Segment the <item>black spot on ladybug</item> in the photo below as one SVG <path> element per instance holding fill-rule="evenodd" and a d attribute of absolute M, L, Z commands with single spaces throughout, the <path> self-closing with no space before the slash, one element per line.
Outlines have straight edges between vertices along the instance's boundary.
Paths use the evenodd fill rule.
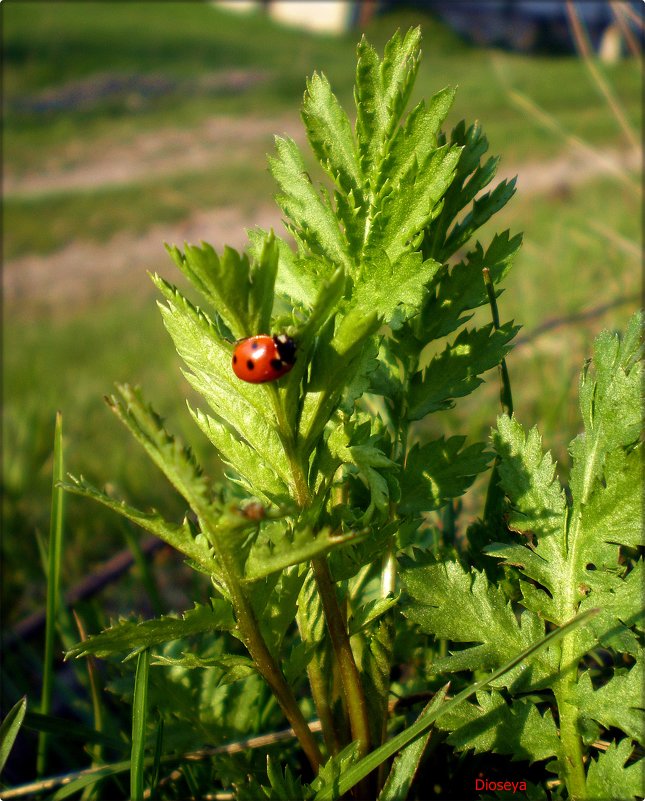
<path fill-rule="evenodd" d="M 253 361 L 249 359 L 246 364 L 247 364 L 247 368 L 250 370 L 253 370 L 255 366 Z"/>
<path fill-rule="evenodd" d="M 272 359 L 270 363 L 272 368 L 276 370 L 281 370 L 283 366 L 283 362 L 279 359 Z"/>
<path fill-rule="evenodd" d="M 254 342 L 251 344 L 251 348 L 255 350 L 256 349 L 260 346 L 259 345 L 257 342 Z"/>
<path fill-rule="evenodd" d="M 237 357 L 235 354 L 233 357 L 233 364 L 236 364 L 237 362 Z"/>

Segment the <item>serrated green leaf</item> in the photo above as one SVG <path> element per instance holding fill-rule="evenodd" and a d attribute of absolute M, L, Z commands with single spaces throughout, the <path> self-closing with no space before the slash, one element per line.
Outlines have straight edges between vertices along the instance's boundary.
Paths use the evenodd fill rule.
<path fill-rule="evenodd" d="M 489 464 L 492 455 L 485 451 L 484 443 L 475 443 L 464 448 L 465 436 L 455 436 L 446 440 L 442 437 L 422 446 L 416 445 L 408 453 L 405 469 L 401 477 L 401 499 L 399 505 L 400 513 L 411 514 L 438 509 L 445 504 L 448 499 L 459 497 L 473 482 L 479 473 L 483 472 Z"/>
<path fill-rule="evenodd" d="M 394 262 L 384 250 L 369 251 L 361 281 L 356 284 L 351 300 L 352 314 L 364 316 L 375 314 L 394 329 L 399 328 L 403 321 L 417 313 L 425 296 L 425 287 L 431 280 L 439 268 L 439 264 L 431 260 L 423 261 L 419 253 L 401 253 Z"/>
<path fill-rule="evenodd" d="M 230 603 L 222 599 L 213 599 L 209 605 L 195 604 L 194 608 L 180 615 L 169 615 L 156 619 L 136 622 L 123 620 L 100 633 L 89 637 L 66 652 L 67 659 L 90 655 L 106 657 L 116 653 L 128 652 L 126 658 L 130 658 L 146 648 L 204 632 L 215 631 L 229 631 L 236 626 Z"/>
<path fill-rule="evenodd" d="M 285 295 L 293 301 L 308 307 L 312 302 L 316 292 L 317 277 L 305 269 L 307 263 L 298 261 L 297 256 L 283 239 L 274 235 L 278 253 L 278 269 L 275 284 L 276 292 L 281 295 Z M 258 227 L 246 230 L 249 240 L 249 251 L 256 259 L 260 257 L 266 239 L 270 233 Z"/>
<path fill-rule="evenodd" d="M 645 783 L 642 760 L 636 762 L 629 765 L 626 764 L 632 752 L 632 745 L 629 739 L 625 738 L 618 743 L 610 743 L 606 751 L 599 753 L 597 759 L 590 761 L 586 782 L 586 797 L 592 801 L 605 801 L 610 798 L 622 801 L 632 801 L 637 798 L 641 799 L 645 793 Z"/>
<path fill-rule="evenodd" d="M 481 328 L 469 330 L 464 329 L 451 344 L 447 345 L 442 353 L 433 358 L 425 370 L 416 373 L 411 379 L 409 420 L 419 420 L 429 413 L 454 406 L 454 399 L 469 394 L 482 382 L 480 374 L 496 366 L 510 350 L 509 342 L 520 328 L 508 322 L 495 331 L 492 323 Z"/>
<path fill-rule="evenodd" d="M 178 352 L 191 370 L 185 374 L 191 384 L 206 400 L 215 413 L 226 425 L 230 431 L 234 431 L 258 453 L 264 462 L 271 465 L 283 478 L 289 474 L 288 464 L 272 412 L 269 394 L 271 390 L 262 385 L 252 385 L 237 379 L 231 368 L 232 345 L 221 338 L 211 321 L 174 288 L 159 279 L 155 282 L 167 299 L 167 304 L 160 307 L 166 328 L 172 337 Z"/>
<path fill-rule="evenodd" d="M 253 582 L 293 565 L 308 561 L 355 540 L 358 535 L 353 532 L 345 534 L 334 534 L 328 528 L 315 532 L 307 525 L 292 527 L 288 521 L 274 521 L 263 528 L 251 547 L 245 567 L 244 581 Z"/>
<path fill-rule="evenodd" d="M 523 613 L 519 622 L 501 587 L 489 584 L 485 574 L 473 569 L 467 573 L 456 561 L 436 562 L 430 557 L 416 552 L 417 562 L 405 556 L 401 561 L 401 577 L 410 600 L 401 605 L 403 614 L 435 637 L 472 644 L 432 663 L 432 672 L 486 669 L 495 668 L 508 659 L 510 655 L 525 648 L 544 635 L 544 623 L 529 610 Z M 531 684 L 550 676 L 554 668 L 554 655 L 549 651 L 537 658 L 530 670 L 522 674 L 515 672 L 507 674 L 504 678 L 507 686 Z"/>
<path fill-rule="evenodd" d="M 270 169 L 282 191 L 276 199 L 289 221 L 289 228 L 313 253 L 323 257 L 334 265 L 349 266 L 347 251 L 347 242 L 339 226 L 327 195 L 318 191 L 312 182 L 306 170 L 302 156 L 295 142 L 289 138 L 275 137 L 277 157 L 269 159 Z"/>
<path fill-rule="evenodd" d="M 407 104 L 418 69 L 420 54 L 420 27 L 409 29 L 403 40 L 397 31 L 388 43 L 381 63 L 372 46 L 363 38 L 357 48 L 358 55 L 355 88 L 355 96 L 357 112 L 356 131 L 358 140 L 361 168 L 363 173 L 374 187 L 378 186 L 380 162 L 386 148 L 386 143 L 392 135 Z"/>
<path fill-rule="evenodd" d="M 638 446 L 627 452 L 621 448 L 610 452 L 606 455 L 603 473 L 603 481 L 595 483 L 581 512 L 581 523 L 588 546 L 585 550 L 585 559 L 599 568 L 606 567 L 615 567 L 618 559 L 618 544 L 635 548 L 643 542 L 642 466 L 642 447 Z"/>
<path fill-rule="evenodd" d="M 367 371 L 371 366 L 371 360 L 362 360 L 364 349 L 370 346 L 369 341 L 380 326 L 380 318 L 374 313 L 367 315 L 352 311 L 341 322 L 329 346 L 316 352 L 312 361 L 311 376 L 307 386 L 307 394 L 303 403 L 299 427 L 300 450 L 308 457 L 342 398 L 342 390 L 351 379 L 355 380 L 357 376 L 357 367 L 360 362 Z"/>
<path fill-rule="evenodd" d="M 302 110 L 302 116 L 306 129 L 309 143 L 319 162 L 325 170 L 340 186 L 345 193 L 353 192 L 360 197 L 361 178 L 354 139 L 349 119 L 331 90 L 329 82 L 325 76 L 314 73 L 312 78 L 308 80 Z"/>
<path fill-rule="evenodd" d="M 239 530 L 248 527 L 249 521 L 242 516 L 234 517 L 224 516 L 207 481 L 189 449 L 185 448 L 165 431 L 158 416 L 142 399 L 139 391 L 125 385 L 118 387 L 122 399 L 112 397 L 109 402 L 112 409 L 144 448 L 152 460 L 188 502 L 197 517 L 200 529 L 212 547 L 222 570 L 225 587 L 233 580 L 239 579 L 240 557 L 240 543 Z"/>
<path fill-rule="evenodd" d="M 376 213 L 365 244 L 366 254 L 374 253 L 375 247 L 382 247 L 390 260 L 396 264 L 406 252 L 418 247 L 421 232 L 439 212 L 438 205 L 453 179 L 460 152 L 457 148 L 443 146 L 432 151 L 424 162 L 417 162 L 416 156 L 409 172 L 401 177 L 399 183 L 392 182 L 391 190 L 383 196 L 378 206 L 378 214 L 381 218 L 376 225 L 377 217 Z"/>
<path fill-rule="evenodd" d="M 509 271 L 521 245 L 522 235 L 517 235 L 511 238 L 509 231 L 494 236 L 486 251 L 478 241 L 465 258 L 450 269 L 446 266 L 438 276 L 436 282 L 436 290 L 427 297 L 421 314 L 414 322 L 414 332 L 422 344 L 450 333 L 468 320 L 472 315 L 463 314 L 489 303 L 482 275 L 483 268 L 488 269 L 491 281 L 495 285 L 499 284 Z"/>
<path fill-rule="evenodd" d="M 264 591 L 264 597 L 258 596 L 260 603 L 255 605 L 256 612 L 264 638 L 273 653 L 279 653 L 284 637 L 296 616 L 298 600 L 307 572 L 307 565 L 297 564 L 282 570 L 269 593 Z"/>
<path fill-rule="evenodd" d="M 296 363 L 288 376 L 284 401 L 284 407 L 287 420 L 291 426 L 295 426 L 301 402 L 301 383 L 308 370 L 316 337 L 325 324 L 330 323 L 344 290 L 346 277 L 343 268 L 338 268 L 328 279 L 321 282 L 318 288 L 318 292 L 307 320 L 299 329 L 297 339 L 298 345 Z"/>
<path fill-rule="evenodd" d="M 581 373 L 579 389 L 580 405 L 585 431 L 571 443 L 570 451 L 574 461 L 570 479 L 572 493 L 581 505 L 586 503 L 596 481 L 602 474 L 605 454 L 619 447 L 628 447 L 635 443 L 641 433 L 642 362 L 636 360 L 641 352 L 640 343 L 631 338 L 622 345 L 617 334 L 604 331 L 595 339 L 593 365 L 595 369 L 592 373 L 589 362 Z"/>
<path fill-rule="evenodd" d="M 433 257 L 444 264 L 471 236 L 475 230 L 508 201 L 514 192 L 514 181 L 509 183 L 503 182 L 491 193 L 481 196 L 481 190 L 491 182 L 496 172 L 498 159 L 492 158 L 481 166 L 481 158 L 488 149 L 488 142 L 482 131 L 480 123 L 476 122 L 467 129 L 463 120 L 451 132 L 450 143 L 462 150 L 454 179 L 446 193 L 443 206 L 436 220 L 428 227 L 423 245 L 424 255 Z M 474 201 L 472 208 L 456 225 L 455 220 L 461 210 Z"/>
<path fill-rule="evenodd" d="M 397 469 L 397 465 L 384 455 L 378 448 L 371 444 L 348 446 L 342 455 L 344 463 L 355 465 L 368 486 L 371 498 L 370 503 L 363 516 L 363 520 L 367 522 L 375 511 L 387 511 L 389 500 L 389 488 L 385 476 L 379 471 Z"/>
<path fill-rule="evenodd" d="M 339 790 L 339 781 L 349 767 L 356 763 L 358 758 L 358 742 L 353 742 L 347 746 L 338 754 L 329 758 L 325 764 L 321 766 L 319 773 L 310 786 L 312 790 L 316 791 L 316 800 L 322 795 L 330 799 L 336 799 L 341 797 Z"/>
<path fill-rule="evenodd" d="M 541 438 L 535 426 L 526 436 L 522 427 L 515 419 L 502 414 L 498 419 L 498 428 L 493 437 L 493 443 L 503 459 L 499 469 L 504 488 L 513 502 L 513 512 L 508 525 L 514 530 L 524 533 L 538 530 L 554 536 L 560 532 L 565 508 L 564 493 L 555 475 L 555 465 L 548 452 L 543 455 Z"/>
<path fill-rule="evenodd" d="M 375 621 L 382 617 L 385 613 L 398 604 L 399 596 L 387 596 L 383 598 L 377 598 L 361 606 L 353 612 L 349 624 L 349 635 L 353 636 L 369 626 Z"/>
<path fill-rule="evenodd" d="M 183 253 L 175 246 L 167 248 L 173 260 L 204 298 L 208 300 L 236 338 L 240 338 L 260 333 L 270 333 L 269 329 L 275 281 L 278 265 L 278 248 L 272 231 L 260 245 L 256 243 L 256 258 L 251 262 L 246 254 L 241 254 L 227 246 L 220 258 L 209 244 L 203 242 L 202 247 L 186 245 Z"/>
<path fill-rule="evenodd" d="M 152 655 L 151 666 L 160 666 L 177 667 L 191 669 L 217 669 L 224 672 L 219 680 L 218 684 L 227 684 L 244 679 L 256 672 L 257 668 L 251 659 L 243 656 L 227 654 L 222 654 L 212 657 L 201 657 L 192 653 L 182 653 L 181 657 L 172 657 L 161 654 Z"/>
<path fill-rule="evenodd" d="M 278 762 L 272 759 L 271 755 L 267 755 L 267 775 L 271 786 L 270 791 L 266 796 L 270 801 L 293 801 L 296 799 L 306 801 L 311 798 L 313 794 L 307 787 L 303 787 L 302 782 L 300 777 L 295 777 L 291 772 L 288 765 L 284 767 L 284 774 L 280 769 Z"/>
<path fill-rule="evenodd" d="M 298 598 L 299 619 L 299 627 L 302 641 L 310 645 L 320 644 L 325 636 L 325 621 L 320 596 L 312 570 L 308 570 Z"/>
<path fill-rule="evenodd" d="M 475 231 L 485 224 L 494 214 L 501 210 L 515 193 L 516 177 L 509 181 L 505 180 L 500 182 L 492 191 L 481 196 L 474 200 L 472 210 L 466 215 L 464 219 L 455 225 L 447 238 L 442 254 L 446 258 L 454 253 L 471 239 Z"/>
<path fill-rule="evenodd" d="M 593 719 L 606 728 L 616 727 L 622 730 L 631 738 L 642 744 L 645 740 L 645 713 L 640 700 L 645 678 L 645 655 L 641 649 L 636 664 L 627 672 L 617 673 L 605 684 L 597 689 L 593 688 L 589 671 L 582 674 L 575 688 L 577 705 L 583 717 Z"/>
<path fill-rule="evenodd" d="M 562 750 L 556 726 L 550 711 L 541 714 L 531 699 L 516 698 L 508 704 L 501 694 L 493 690 L 489 692 L 483 691 L 477 694 L 477 704 L 462 704 L 451 713 L 444 716 L 438 724 L 438 728 L 451 733 L 447 741 L 458 751 L 472 750 L 476 753 L 491 752 L 510 755 L 514 759 L 526 760 L 530 763 L 558 756 Z"/>
<path fill-rule="evenodd" d="M 221 578 L 220 568 L 215 560 L 213 549 L 202 534 L 192 526 L 187 518 L 179 525 L 166 521 L 155 511 L 143 512 L 118 499 L 113 498 L 92 485 L 82 477 L 78 478 L 70 476 L 70 482 L 66 482 L 61 485 L 66 491 L 92 499 L 123 516 L 142 528 L 157 536 L 185 555 L 207 574 Z"/>
<path fill-rule="evenodd" d="M 276 504 L 285 503 L 290 499 L 288 484 L 290 477 L 288 473 L 283 475 L 270 465 L 265 462 L 261 455 L 243 440 L 234 435 L 226 424 L 199 410 L 194 410 L 189 406 L 189 411 L 199 427 L 215 447 L 223 460 L 240 478 L 240 482 L 251 496 L 256 496 Z M 283 469 L 281 458 L 277 464 Z M 257 429 L 267 429 L 258 424 Z M 248 426 L 253 427 L 252 419 Z M 261 430 L 257 430 L 258 437 Z"/>
<path fill-rule="evenodd" d="M 394 185 L 412 171 L 416 165 L 425 163 L 431 152 L 436 148 L 439 131 L 454 101 L 456 90 L 450 86 L 433 95 L 427 105 L 423 100 L 410 112 L 400 133 L 394 140 L 390 147 L 388 169 L 390 179 Z"/>
<path fill-rule="evenodd" d="M 515 545 L 495 545 L 486 549 L 489 554 L 499 556 L 519 566 L 524 573 L 548 590 L 548 594 L 524 584 L 526 604 L 555 622 L 562 621 L 586 598 L 589 604 L 614 607 L 613 619 L 604 611 L 602 622 L 605 632 L 617 624 L 619 611 L 611 600 L 620 592 L 621 577 L 608 572 L 618 569 L 618 544 L 634 546 L 641 542 L 641 483 L 640 448 L 631 447 L 636 433 L 634 426 L 635 381 L 640 376 L 640 364 L 634 360 L 638 342 L 632 338 L 630 348 L 621 345 L 617 336 L 597 338 L 595 353 L 601 358 L 595 382 L 587 365 L 581 383 L 581 405 L 586 432 L 574 441 L 572 453 L 576 459 L 571 476 L 573 507 L 567 512 L 562 490 L 554 475 L 554 467 L 549 456 L 542 454 L 540 438 L 535 429 L 527 436 L 516 421 L 501 416 L 493 440 L 501 461 L 499 468 L 501 483 L 511 503 L 510 527 L 538 538 L 531 548 Z M 579 632 L 580 650 L 584 639 Z M 630 364 L 629 374 L 623 367 Z"/>

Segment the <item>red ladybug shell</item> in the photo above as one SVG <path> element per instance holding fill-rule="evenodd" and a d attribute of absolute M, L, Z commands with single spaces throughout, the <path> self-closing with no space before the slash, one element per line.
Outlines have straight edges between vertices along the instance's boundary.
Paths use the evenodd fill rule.
<path fill-rule="evenodd" d="M 242 340 L 237 343 L 233 353 L 232 364 L 233 371 L 238 378 L 249 383 L 262 383 L 276 380 L 291 370 L 295 361 L 295 342 L 285 334 L 271 336 L 267 335 L 253 336 Z"/>

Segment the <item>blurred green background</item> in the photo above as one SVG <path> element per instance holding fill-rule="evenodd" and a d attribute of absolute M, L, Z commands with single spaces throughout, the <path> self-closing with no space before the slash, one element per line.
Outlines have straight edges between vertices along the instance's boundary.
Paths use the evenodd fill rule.
<path fill-rule="evenodd" d="M 102 399 L 116 381 L 139 383 L 173 430 L 192 443 L 208 470 L 217 474 L 218 464 L 185 409 L 188 387 L 158 313 L 147 271 L 157 271 L 177 281 L 162 243 L 207 240 L 217 248 L 245 245 L 245 227 L 281 225 L 266 164 L 274 132 L 304 140 L 298 113 L 307 74 L 324 70 L 345 107 L 351 105 L 357 29 L 335 37 L 281 27 L 260 12 L 243 17 L 202 2 L 32 3 L 3 4 L 4 70 L 3 560 L 3 604 L 7 626 L 43 605 L 45 589 L 36 537 L 48 531 L 53 426 L 56 409 L 63 412 L 67 469 L 102 485 L 108 481 L 135 504 L 178 516 L 183 506 L 106 409 Z M 525 425 L 539 424 L 547 444 L 560 459 L 577 430 L 577 375 L 599 329 L 622 327 L 638 303 L 641 243 L 639 182 L 633 141 L 640 141 L 641 77 L 639 60 L 628 54 L 615 64 L 599 66 L 616 103 L 624 112 L 632 136 L 627 136 L 582 60 L 574 55 L 527 55 L 471 46 L 436 19 L 415 9 L 394 7 L 365 24 L 364 33 L 380 51 L 395 29 L 422 24 L 425 51 L 414 98 L 431 95 L 449 83 L 460 88 L 447 125 L 480 119 L 505 176 L 519 174 L 517 196 L 479 237 L 486 244 L 495 230 L 525 231 L 525 243 L 500 302 L 501 316 L 524 324 L 520 342 L 508 361 L 517 414 Z M 113 517 L 84 500 L 67 499 L 63 587 L 71 587 L 127 542 Z M 436 431 L 462 431 L 474 439 L 486 437 L 499 409 L 495 371 L 473 399 L 432 422 Z M 126 609 L 137 596 L 136 579 L 108 598 L 115 609 Z M 166 585 L 167 603 L 182 603 Z"/>

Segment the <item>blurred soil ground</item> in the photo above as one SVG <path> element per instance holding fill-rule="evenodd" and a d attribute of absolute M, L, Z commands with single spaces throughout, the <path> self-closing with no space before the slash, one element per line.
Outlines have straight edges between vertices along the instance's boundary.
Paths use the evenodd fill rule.
<path fill-rule="evenodd" d="M 164 271 L 170 263 L 162 247 L 163 242 L 174 243 L 208 241 L 220 250 L 225 243 L 239 249 L 246 244 L 245 229 L 254 226 L 280 228 L 281 215 L 277 206 L 264 203 L 251 210 L 228 206 L 200 210 L 178 223 L 153 225 L 136 235 L 123 231 L 104 243 L 76 240 L 57 251 L 46 255 L 30 254 L 6 261 L 3 278 L 4 302 L 37 307 L 55 307 L 69 303 L 83 303 L 142 285 L 141 272 L 145 269 Z M 271 153 L 273 134 L 291 136 L 301 144 L 304 138 L 301 122 L 294 115 L 275 118 L 238 119 L 230 117 L 214 117 L 191 131 L 178 128 L 140 134 L 128 142 L 92 144 L 86 148 L 78 144 L 42 170 L 17 174 L 8 165 L 3 178 L 4 197 L 38 196 L 133 183 L 147 176 L 169 176 L 186 170 L 207 172 L 224 163 L 244 158 L 245 154 L 263 149 Z M 550 161 L 501 166 L 497 180 L 518 175 L 518 188 L 524 196 L 562 192 L 600 175 L 623 170 L 639 170 L 641 151 L 607 149 L 600 151 L 594 160 L 569 148 Z"/>

